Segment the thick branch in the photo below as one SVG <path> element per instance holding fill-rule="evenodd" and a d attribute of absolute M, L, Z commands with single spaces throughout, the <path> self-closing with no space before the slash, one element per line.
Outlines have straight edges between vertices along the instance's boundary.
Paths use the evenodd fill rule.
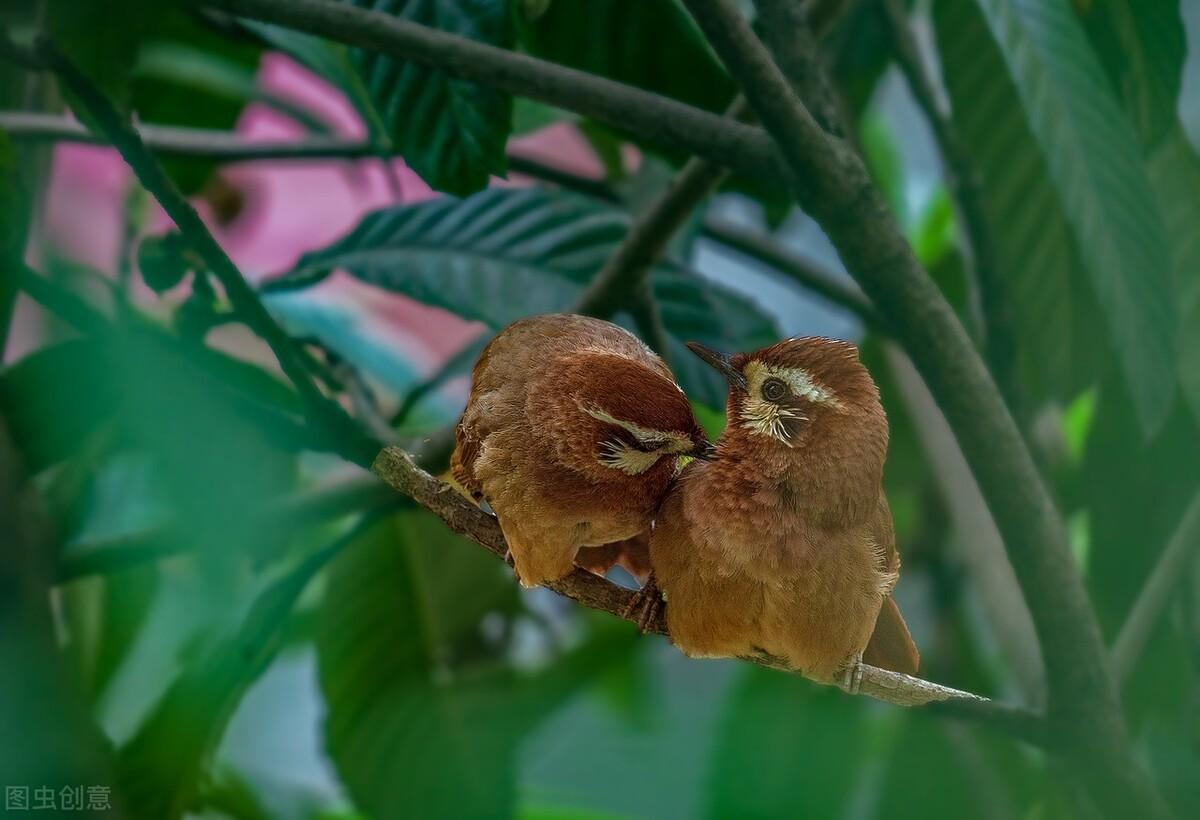
<path fill-rule="evenodd" d="M 914 360 L 946 414 L 993 512 L 1035 623 L 1048 669 L 1050 719 L 1065 732 L 1064 744 L 1076 750 L 1079 768 L 1113 813 L 1137 809 L 1153 817 L 1171 814 L 1144 772 L 1134 762 L 1100 631 L 1069 549 L 1065 525 L 996 386 L 954 312 L 915 257 L 858 156 L 842 140 L 825 132 L 793 92 L 788 82 L 731 0 L 684 0 L 691 13 L 785 156 L 801 204 L 823 227 L 846 264 Z"/>
<path fill-rule="evenodd" d="M 390 447 L 382 450 L 371 469 L 392 488 L 409 497 L 442 519 L 451 530 L 478 543 L 502 560 L 508 550 L 498 523 L 450 486 L 420 469 L 403 449 Z M 1019 722 L 1012 717 L 1018 713 L 1030 728 L 1039 720 L 1034 715 L 997 704 L 975 695 L 905 675 L 867 666 L 864 671 L 862 692 L 880 700 L 903 706 L 913 706 L 945 701 L 967 704 L 959 714 L 984 721 L 995 720 L 1011 729 Z M 547 585 L 553 591 L 589 607 L 621 617 L 635 593 L 578 568 L 564 579 Z M 748 661 L 772 668 L 792 671 L 763 658 L 744 658 Z M 651 630 L 659 634 L 667 634 L 665 622 L 659 621 Z"/>
<path fill-rule="evenodd" d="M 153 195 L 179 229 L 188 245 L 198 254 L 220 282 L 234 307 L 250 327 L 268 343 L 284 372 L 293 383 L 318 427 L 340 444 L 339 449 L 351 459 L 366 462 L 375 445 L 336 403 L 324 396 L 310 378 L 303 354 L 269 314 L 235 265 L 209 232 L 200 217 L 171 181 L 137 134 L 96 87 L 49 42 L 39 41 L 31 56 L 9 46 L 7 55 L 52 71 L 73 93 L 102 134 L 122 156 L 144 188 Z"/>
<path fill-rule="evenodd" d="M 1200 546 L 1200 493 L 1192 500 L 1130 611 L 1112 648 L 1111 659 L 1113 671 L 1119 684 L 1123 684 L 1133 670 L 1160 616 L 1185 569 L 1188 560 L 1194 556 Z"/>
<path fill-rule="evenodd" d="M 769 138 L 760 129 L 725 120 L 720 116 L 637 88 L 406 21 L 400 17 L 327 0 L 189 0 L 194 4 L 280 25 L 443 70 L 450 75 L 579 113 L 655 144 L 710 158 L 748 178 L 775 181 L 783 170 Z"/>
<path fill-rule="evenodd" d="M 1106 667 L 1104 646 L 1067 544 L 1065 527 L 1004 403 L 957 317 L 913 254 L 857 155 L 841 140 L 826 133 L 805 108 L 739 12 L 727 0 L 686 0 L 687 6 L 747 96 L 756 114 L 776 139 L 796 179 L 800 203 L 821 223 L 849 269 L 913 358 L 946 413 L 993 511 L 1038 627 L 1050 671 L 1052 709 L 1085 715 L 1078 724 L 1094 726 L 1099 719 L 1113 721 L 1108 729 L 1124 742 L 1114 686 Z"/>

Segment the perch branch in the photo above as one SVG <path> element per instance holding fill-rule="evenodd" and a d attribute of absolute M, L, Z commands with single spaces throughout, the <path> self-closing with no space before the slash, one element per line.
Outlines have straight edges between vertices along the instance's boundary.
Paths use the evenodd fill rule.
<path fill-rule="evenodd" d="M 742 176 L 776 182 L 785 171 L 768 137 L 761 129 L 726 120 L 720 116 L 647 91 L 404 20 L 397 16 L 328 0 L 188 0 L 193 4 L 279 25 L 430 66 L 453 76 L 579 113 L 618 130 L 634 133 L 651 143 L 714 159 Z"/>
<path fill-rule="evenodd" d="M 421 469 L 405 451 L 397 447 L 388 447 L 377 456 L 372 469 L 386 484 L 427 509 L 444 521 L 451 530 L 477 543 L 502 560 L 507 548 L 501 529 L 493 517 L 486 514 L 449 485 Z M 886 702 L 903 706 L 916 706 L 941 702 L 965 704 L 947 713 L 995 724 L 1034 742 L 1041 742 L 1041 730 L 1033 731 L 1041 719 L 1032 713 L 997 704 L 979 696 L 906 675 L 865 666 L 861 692 Z M 581 569 L 577 569 L 565 578 L 546 585 L 553 591 L 585 606 L 621 617 L 635 593 Z M 783 671 L 795 672 L 770 659 L 749 657 L 742 660 Z M 667 635 L 666 623 L 660 619 L 650 630 L 658 634 Z"/>
<path fill-rule="evenodd" d="M 54 73 L 65 86 L 71 89 L 100 132 L 122 156 L 144 188 L 153 195 L 179 229 L 188 245 L 198 254 L 220 282 L 234 307 L 247 323 L 270 347 L 284 372 L 295 386 L 317 427 L 341 445 L 338 449 L 354 460 L 365 464 L 376 447 L 337 403 L 323 395 L 310 378 L 304 355 L 266 310 L 239 270 L 213 237 L 196 212 L 165 173 L 136 132 L 115 109 L 112 104 L 50 41 L 41 38 L 30 52 L 13 46 L 4 34 L 5 54 L 24 67 L 36 66 Z"/>
<path fill-rule="evenodd" d="M 1189 558 L 1195 554 L 1200 544 L 1200 493 L 1192 500 L 1130 611 L 1112 647 L 1111 660 L 1113 671 L 1119 684 L 1123 684 L 1132 672 L 1158 620 L 1183 572 Z"/>

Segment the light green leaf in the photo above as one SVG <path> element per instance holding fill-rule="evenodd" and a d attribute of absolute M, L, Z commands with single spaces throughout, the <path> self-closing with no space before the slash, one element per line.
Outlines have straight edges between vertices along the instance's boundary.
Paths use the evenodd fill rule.
<path fill-rule="evenodd" d="M 1160 428 L 1170 408 L 1174 390 L 1176 318 L 1165 232 L 1161 212 L 1149 185 L 1136 134 L 1112 92 L 1102 68 L 1066 0 L 976 0 L 1004 60 L 1074 236 L 1110 334 L 1110 340 L 1145 434 Z"/>
<path fill-rule="evenodd" d="M 332 246 L 304 256 L 292 271 L 267 285 L 268 292 L 304 287 L 339 269 L 374 285 L 453 312 L 498 330 L 520 317 L 569 309 L 588 281 L 600 270 L 628 229 L 629 217 L 625 212 L 571 193 L 532 189 L 490 189 L 463 200 L 447 198 L 375 212 L 364 218 L 352 233 Z M 651 280 L 671 342 L 671 364 L 690 397 L 715 407 L 724 406 L 725 388 L 719 377 L 682 347 L 689 339 L 731 350 L 749 350 L 769 344 L 779 337 L 772 321 L 744 298 L 673 264 L 659 265 Z"/>
<path fill-rule="evenodd" d="M 241 699 L 273 660 L 284 641 L 287 625 L 295 604 L 313 577 L 362 530 L 358 524 L 346 535 L 312 555 L 266 588 L 256 599 L 235 634 L 220 639 L 182 673 L 133 738 L 120 752 L 118 774 L 123 794 L 135 816 L 168 820 L 184 816 L 196 798 L 202 775 Z"/>

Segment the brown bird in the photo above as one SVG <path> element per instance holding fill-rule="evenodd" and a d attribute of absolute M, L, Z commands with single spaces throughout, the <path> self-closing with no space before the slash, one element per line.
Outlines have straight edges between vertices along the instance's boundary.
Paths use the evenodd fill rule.
<path fill-rule="evenodd" d="M 498 516 L 520 583 L 531 588 L 571 573 L 579 549 L 634 538 L 646 531 L 669 485 L 677 473 L 680 457 L 710 448 L 685 396 L 663 361 L 633 335 L 612 323 L 575 315 L 544 315 L 513 322 L 487 345 L 474 369 L 469 402 L 457 429 L 452 465 L 454 477 L 476 500 L 485 499 Z"/>
<path fill-rule="evenodd" d="M 642 592 L 648 618 L 659 600 L 653 581 L 661 588 L 670 635 L 682 652 L 702 657 L 771 655 L 813 679 L 857 690 L 863 661 L 914 674 L 920 657 L 891 595 L 900 567 L 890 511 L 881 484 L 888 443 L 888 426 L 876 386 L 852 344 L 821 338 L 799 338 L 732 358 L 694 343 L 688 347 L 728 378 L 727 423 L 712 460 L 688 465 L 664 501 L 651 537 L 652 582 Z"/>

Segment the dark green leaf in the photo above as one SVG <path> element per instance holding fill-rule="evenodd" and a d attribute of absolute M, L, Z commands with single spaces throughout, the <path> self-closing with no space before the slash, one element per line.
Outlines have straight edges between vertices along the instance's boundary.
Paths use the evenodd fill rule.
<path fill-rule="evenodd" d="M 1179 125 L 1163 138 L 1147 159 L 1151 179 L 1166 217 L 1176 289 L 1180 296 L 1181 316 L 1179 374 L 1183 395 L 1200 424 L 1200 158 Z"/>
<path fill-rule="evenodd" d="M 1149 434 L 1160 427 L 1169 412 L 1174 391 L 1176 319 L 1163 220 L 1146 175 L 1136 134 L 1124 114 L 1067 0 L 976 0 L 1007 67 L 1073 234 L 1110 333 L 1111 344 L 1136 407 L 1142 432 Z"/>
<path fill-rule="evenodd" d="M 462 648 L 479 644 L 480 621 L 487 613 L 512 610 L 514 589 L 501 564 L 473 545 L 451 538 L 425 514 L 408 514 L 380 525 L 343 555 L 335 565 L 326 594 L 317 641 L 321 683 L 328 706 L 325 740 L 342 780 L 358 807 L 378 820 L 397 817 L 509 816 L 514 802 L 515 740 L 525 728 L 524 718 L 504 708 L 505 694 L 513 679 L 502 668 L 483 674 L 463 666 Z"/>
<path fill-rule="evenodd" d="M 358 526 L 351 533 L 314 554 L 266 588 L 255 601 L 235 633 L 222 638 L 189 666 L 172 686 L 130 742 L 120 751 L 119 780 L 135 815 L 160 820 L 175 820 L 190 809 L 196 797 L 203 771 L 242 698 L 274 658 L 283 642 L 291 611 L 309 582 L 358 532 Z"/>
<path fill-rule="evenodd" d="M 320 280 L 334 269 L 342 269 L 366 282 L 485 323 L 496 331 L 520 317 L 568 309 L 627 232 L 629 214 L 581 196 L 534 188 L 488 190 L 464 200 L 446 198 L 369 214 L 350 235 L 331 246 L 303 257 L 294 269 L 268 286 L 269 291 L 302 287 Z M 690 339 L 732 350 L 755 349 L 778 339 L 774 323 L 746 299 L 679 267 L 664 263 L 654 272 L 652 282 L 672 344 L 671 359 L 682 384 L 693 398 L 714 406 L 724 406 L 725 389 L 720 379 L 681 346 Z"/>
<path fill-rule="evenodd" d="M 50 0 L 47 10 L 46 27 L 55 44 L 117 107 L 127 113 L 130 101 L 130 79 L 143 38 L 152 30 L 160 13 L 152 0 Z"/>
<path fill-rule="evenodd" d="M 359 111 L 382 150 L 393 147 L 433 189 L 463 195 L 485 188 L 491 175 L 504 175 L 507 167 L 506 144 L 512 125 L 512 100 L 507 94 L 447 76 L 444 72 L 362 49 L 343 50 L 306 35 L 299 35 L 268 26 L 252 25 L 254 30 L 341 88 Z M 514 43 L 510 11 L 506 0 L 354 0 L 354 4 L 488 44 L 508 48 Z"/>
<path fill-rule="evenodd" d="M 1136 128 L 1142 145 L 1153 146 L 1170 133 L 1177 121 L 1176 106 L 1181 86 L 1183 65 L 1188 52 L 1179 0 L 1103 0 L 1103 2 L 1075 3 L 1075 7 L 1116 93 L 1120 97 Z"/>
<path fill-rule="evenodd" d="M 862 752 L 867 727 L 861 704 L 834 690 L 823 690 L 802 679 L 749 666 L 738 669 L 739 678 L 731 692 L 722 717 L 708 779 L 708 816 L 715 818 L 844 817 L 851 805 L 865 758 Z"/>
<path fill-rule="evenodd" d="M 1100 319 L 1059 198 L 1030 129 L 1006 65 L 975 2 L 935 0 L 933 15 L 943 74 L 952 103 L 954 121 L 980 175 L 984 210 L 995 241 L 1000 288 L 1016 325 L 1020 371 L 1033 396 L 1067 400 L 1096 379 L 1102 351 L 1095 340 L 1102 331 Z"/>
<path fill-rule="evenodd" d="M 667 96 L 715 112 L 722 112 L 735 95 L 735 86 L 711 52 L 693 21 L 677 0 L 567 0 L 553 3 L 543 15 L 517 26 L 522 44 L 532 55 Z"/>

